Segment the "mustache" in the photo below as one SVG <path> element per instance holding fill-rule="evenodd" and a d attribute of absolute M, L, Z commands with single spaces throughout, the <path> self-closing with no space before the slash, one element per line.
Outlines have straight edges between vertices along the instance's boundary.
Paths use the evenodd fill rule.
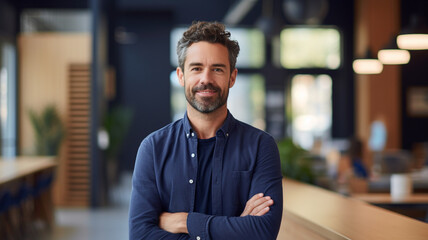
<path fill-rule="evenodd" d="M 214 84 L 208 83 L 210 84 L 196 86 L 192 88 L 192 92 L 194 92 L 206 90 L 213 90 L 219 92 L 222 90 L 218 87 L 213 85 Z"/>

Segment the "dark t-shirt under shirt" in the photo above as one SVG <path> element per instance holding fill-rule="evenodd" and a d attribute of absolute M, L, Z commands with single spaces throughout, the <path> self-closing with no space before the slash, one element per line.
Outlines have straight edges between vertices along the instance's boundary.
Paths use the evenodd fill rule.
<path fill-rule="evenodd" d="M 211 215 L 212 213 L 212 162 L 216 140 L 216 138 L 215 137 L 208 139 L 198 139 L 198 174 L 196 184 L 196 191 L 195 212 L 207 214 Z"/>

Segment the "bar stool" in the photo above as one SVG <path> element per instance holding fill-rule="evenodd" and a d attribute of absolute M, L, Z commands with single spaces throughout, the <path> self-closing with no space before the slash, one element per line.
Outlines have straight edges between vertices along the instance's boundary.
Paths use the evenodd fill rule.
<path fill-rule="evenodd" d="M 31 234 L 32 232 L 32 221 L 34 206 L 32 194 L 32 188 L 29 184 L 28 182 L 22 182 L 17 193 L 14 197 L 13 206 L 17 208 L 18 210 L 18 224 L 20 229 L 21 229 L 20 233 L 24 235 L 27 234 Z"/>
<path fill-rule="evenodd" d="M 47 174 L 39 176 L 36 180 L 36 182 L 32 192 L 33 197 L 37 197 L 45 190 L 50 187 L 53 181 L 53 174 Z"/>
<path fill-rule="evenodd" d="M 34 206 L 33 217 L 33 221 L 38 221 L 39 223 L 43 223 L 50 231 L 52 228 L 52 223 L 54 216 L 47 210 L 51 207 L 48 205 L 53 203 L 49 199 L 50 194 L 45 194 L 47 190 L 51 187 L 54 178 L 54 174 L 50 173 L 46 173 L 37 176 L 31 195 L 32 195 Z"/>
<path fill-rule="evenodd" d="M 4 191 L 0 193 L 0 236 L 6 240 L 9 239 L 13 239 L 16 233 L 16 226 L 13 225 L 11 220 L 10 209 L 12 205 L 12 194 L 8 191 Z"/>

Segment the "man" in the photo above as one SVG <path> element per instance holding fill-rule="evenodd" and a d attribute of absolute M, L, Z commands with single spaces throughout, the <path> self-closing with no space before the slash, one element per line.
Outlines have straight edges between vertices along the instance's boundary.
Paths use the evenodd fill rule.
<path fill-rule="evenodd" d="M 195 22 L 183 35 L 177 46 L 179 66 L 176 71 L 180 83 L 184 88 L 187 105 L 187 112 L 183 118 L 153 133 L 143 140 L 138 151 L 133 178 L 129 221 L 130 229 L 130 239 L 263 239 L 276 239 L 282 218 L 282 186 L 279 156 L 275 141 L 270 135 L 235 119 L 227 109 L 228 90 L 234 85 L 237 76 L 236 61 L 239 51 L 238 43 L 229 39 L 230 35 L 221 23 Z"/>

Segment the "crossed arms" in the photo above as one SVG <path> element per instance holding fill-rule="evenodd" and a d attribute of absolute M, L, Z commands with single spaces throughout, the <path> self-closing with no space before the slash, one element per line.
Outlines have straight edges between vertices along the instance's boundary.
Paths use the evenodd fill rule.
<path fill-rule="evenodd" d="M 133 186 L 130 209 L 129 226 L 130 239 L 199 239 L 237 239 L 276 239 L 281 222 L 282 214 L 282 185 L 278 152 L 274 140 L 260 146 L 263 150 L 264 154 L 258 157 L 256 166 L 253 170 L 249 179 L 247 196 L 252 196 L 247 201 L 242 212 L 226 216 L 210 215 L 190 211 L 190 205 L 179 205 L 178 202 L 191 202 L 186 200 L 192 196 L 189 192 L 180 192 L 185 199 L 169 198 L 170 189 L 165 190 L 165 181 L 158 177 L 163 174 L 156 172 L 165 166 L 161 164 L 155 166 L 153 144 L 149 141 L 143 141 L 138 152 L 133 179 Z M 224 200 L 226 195 L 222 196 L 223 200 L 223 210 L 236 204 L 231 197 L 238 193 L 229 191 L 229 200 Z M 239 184 L 232 181 L 236 179 L 227 179 L 227 185 Z M 245 177 L 247 173 L 243 173 L 238 177 Z"/>
<path fill-rule="evenodd" d="M 189 234 L 187 227 L 187 221 L 188 213 L 184 212 L 172 213 L 167 212 L 163 212 L 159 218 L 159 227 L 164 230 L 173 233 L 184 233 Z M 258 193 L 251 198 L 246 204 L 245 208 L 240 217 L 244 217 L 249 215 L 252 216 L 262 216 L 268 212 L 269 212 L 270 206 L 274 203 L 270 196 L 266 196 L 264 197 L 263 193 Z"/>

